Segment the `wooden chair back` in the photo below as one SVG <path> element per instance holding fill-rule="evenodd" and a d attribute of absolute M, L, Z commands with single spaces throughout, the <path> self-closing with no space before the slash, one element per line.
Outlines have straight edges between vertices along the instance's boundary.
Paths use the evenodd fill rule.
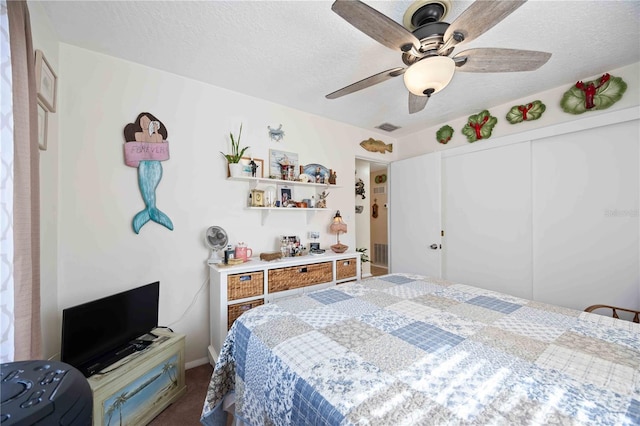
<path fill-rule="evenodd" d="M 608 309 L 612 309 L 612 318 L 619 318 L 617 311 L 621 311 L 628 312 L 634 314 L 632 321 L 636 323 L 640 323 L 640 311 L 623 308 L 608 305 L 596 304 L 598 305 L 593 305 L 586 308 L 584 312 L 591 312 L 597 309 L 602 309 L 600 308 Z"/>

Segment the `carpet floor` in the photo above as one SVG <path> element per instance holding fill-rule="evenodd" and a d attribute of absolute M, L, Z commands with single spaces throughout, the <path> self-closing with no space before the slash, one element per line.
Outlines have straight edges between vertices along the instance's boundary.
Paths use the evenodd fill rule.
<path fill-rule="evenodd" d="M 168 407 L 149 423 L 150 426 L 192 426 L 201 425 L 200 418 L 209 382 L 214 368 L 209 363 L 185 371 L 185 380 L 187 391 L 182 397 Z"/>

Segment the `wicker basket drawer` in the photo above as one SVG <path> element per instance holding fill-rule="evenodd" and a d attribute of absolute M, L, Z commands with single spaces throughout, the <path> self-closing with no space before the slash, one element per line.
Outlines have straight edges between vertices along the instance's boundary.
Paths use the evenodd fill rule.
<path fill-rule="evenodd" d="M 332 262 L 322 262 L 324 263 L 311 264 L 270 270 L 268 274 L 268 281 L 269 293 L 283 291 L 322 283 L 331 282 L 333 279 Z"/>
<path fill-rule="evenodd" d="M 227 281 L 227 300 L 235 300 L 255 296 L 262 295 L 264 290 L 264 278 L 263 271 L 257 271 L 248 273 L 229 275 Z"/>
<path fill-rule="evenodd" d="M 228 315 L 227 321 L 228 329 L 230 329 L 234 321 L 243 313 L 251 309 L 264 304 L 264 299 L 259 299 L 247 302 L 228 306 Z"/>
<path fill-rule="evenodd" d="M 350 258 L 346 259 L 336 260 L 336 268 L 337 280 L 340 280 L 353 277 L 356 277 L 357 273 L 357 258 Z"/>

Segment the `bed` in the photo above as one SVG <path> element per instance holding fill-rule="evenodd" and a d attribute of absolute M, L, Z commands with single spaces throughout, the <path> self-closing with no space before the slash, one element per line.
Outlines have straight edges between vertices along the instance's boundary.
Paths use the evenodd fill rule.
<path fill-rule="evenodd" d="M 407 274 L 391 274 L 318 291 L 264 305 L 244 313 L 233 325 L 222 348 L 211 379 L 201 417 L 204 425 L 225 424 L 227 411 L 235 411 L 234 420 L 250 425 L 339 425 L 596 424 L 623 425 L 640 424 L 640 324 L 537 302 L 456 283 Z"/>

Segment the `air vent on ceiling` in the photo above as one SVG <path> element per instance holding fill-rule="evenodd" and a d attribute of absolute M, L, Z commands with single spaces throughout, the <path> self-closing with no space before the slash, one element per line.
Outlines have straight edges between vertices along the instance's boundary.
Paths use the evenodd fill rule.
<path fill-rule="evenodd" d="M 384 123 L 375 127 L 385 131 L 390 132 L 394 131 L 400 128 L 400 127 L 393 125 L 389 123 Z"/>

